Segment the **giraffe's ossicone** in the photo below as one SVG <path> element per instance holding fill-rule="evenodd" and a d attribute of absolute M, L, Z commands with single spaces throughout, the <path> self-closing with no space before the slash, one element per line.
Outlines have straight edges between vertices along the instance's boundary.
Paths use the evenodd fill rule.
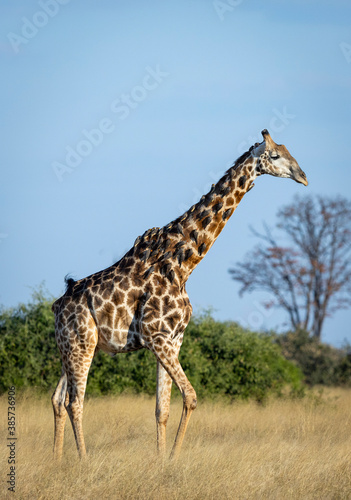
<path fill-rule="evenodd" d="M 185 213 L 164 227 L 150 229 L 136 239 L 134 245 L 121 260 L 106 269 L 79 280 L 67 279 L 66 293 L 53 304 L 56 338 L 62 360 L 62 375 L 52 398 L 55 420 L 55 432 L 54 451 L 56 457 L 61 457 L 65 419 L 68 413 L 72 424 L 79 454 L 83 457 L 86 453 L 82 428 L 83 403 L 88 373 L 93 357 L 99 349 L 112 355 L 146 348 L 153 352 L 157 360 L 157 379 L 156 412 L 158 451 L 164 455 L 166 443 L 166 427 L 169 411 L 172 380 L 176 384 L 183 397 L 183 410 L 172 453 L 173 457 L 178 455 L 190 416 L 196 405 L 196 394 L 179 363 L 178 356 L 185 329 L 191 317 L 192 308 L 184 286 L 192 271 L 207 253 L 235 210 L 245 193 L 251 189 L 255 178 L 266 173 L 274 176 L 291 178 L 307 186 L 307 178 L 285 146 L 275 144 L 268 132 L 263 130 L 263 143 L 257 143 L 241 156 L 209 192 Z"/>

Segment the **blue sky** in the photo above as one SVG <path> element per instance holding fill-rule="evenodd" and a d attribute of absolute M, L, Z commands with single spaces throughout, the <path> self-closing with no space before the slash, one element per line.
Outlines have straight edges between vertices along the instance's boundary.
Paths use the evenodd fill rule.
<path fill-rule="evenodd" d="M 213 306 L 216 318 L 237 320 L 256 329 L 281 326 L 285 316 L 277 311 L 266 313 L 259 304 L 264 296 L 258 293 L 239 298 L 237 284 L 230 280 L 228 269 L 256 244 L 248 226 L 260 229 L 263 221 L 274 226 L 276 212 L 283 204 L 292 202 L 296 194 L 350 195 L 351 170 L 349 165 L 351 64 L 351 3 L 344 1 L 293 2 L 234 0 L 192 0 L 140 2 L 57 0 L 2 2 L 0 23 L 1 89 L 2 114 L 0 255 L 1 263 L 0 302 L 8 307 L 29 299 L 32 289 L 44 281 L 48 290 L 56 297 L 64 291 L 63 278 L 68 272 L 78 279 L 110 265 L 131 247 L 136 237 L 150 227 L 165 225 L 198 200 L 243 151 L 260 138 L 260 131 L 267 127 L 276 142 L 285 144 L 306 173 L 310 183 L 307 188 L 291 181 L 264 176 L 256 181 L 254 190 L 245 197 L 213 248 L 190 277 L 187 288 L 194 310 Z M 323 339 L 338 345 L 350 337 L 351 310 L 327 319 Z"/>

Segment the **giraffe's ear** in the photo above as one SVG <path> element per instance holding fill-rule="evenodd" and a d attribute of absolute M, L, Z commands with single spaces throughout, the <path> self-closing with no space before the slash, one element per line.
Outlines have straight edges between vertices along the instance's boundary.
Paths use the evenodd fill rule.
<path fill-rule="evenodd" d="M 274 149 L 276 145 L 275 144 L 270 135 L 267 129 L 264 129 L 261 133 L 268 149 Z"/>

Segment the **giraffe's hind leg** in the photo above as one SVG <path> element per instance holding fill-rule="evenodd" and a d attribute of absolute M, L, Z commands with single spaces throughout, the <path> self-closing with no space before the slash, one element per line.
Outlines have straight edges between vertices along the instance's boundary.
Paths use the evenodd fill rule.
<path fill-rule="evenodd" d="M 86 452 L 82 424 L 84 398 L 85 394 L 87 379 L 90 366 L 94 356 L 95 346 L 90 346 L 87 348 L 78 348 L 78 352 L 72 353 L 66 363 L 67 377 L 67 386 L 68 398 L 66 401 L 66 409 L 70 419 L 75 437 L 77 448 L 80 458 L 85 458 Z"/>
<path fill-rule="evenodd" d="M 54 455 L 56 459 L 60 459 L 62 456 L 63 443 L 64 435 L 64 430 L 67 413 L 65 406 L 68 402 L 67 383 L 67 377 L 66 373 L 62 370 L 62 374 L 52 397 L 52 402 L 54 413 L 54 422 L 55 426 L 54 435 Z"/>
<path fill-rule="evenodd" d="M 172 380 L 171 378 L 159 361 L 157 361 L 157 380 L 156 403 L 156 413 L 155 411 L 157 430 L 157 449 L 159 454 L 164 457 L 166 449 L 166 427 L 169 415 L 170 400 L 171 396 Z"/>

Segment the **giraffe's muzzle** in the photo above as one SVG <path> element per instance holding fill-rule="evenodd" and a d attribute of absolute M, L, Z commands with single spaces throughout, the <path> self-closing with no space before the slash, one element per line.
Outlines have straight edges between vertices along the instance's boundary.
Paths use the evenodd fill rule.
<path fill-rule="evenodd" d="M 306 175 L 299 166 L 294 166 L 291 170 L 291 176 L 296 182 L 301 183 L 306 186 L 308 185 L 308 181 Z"/>

